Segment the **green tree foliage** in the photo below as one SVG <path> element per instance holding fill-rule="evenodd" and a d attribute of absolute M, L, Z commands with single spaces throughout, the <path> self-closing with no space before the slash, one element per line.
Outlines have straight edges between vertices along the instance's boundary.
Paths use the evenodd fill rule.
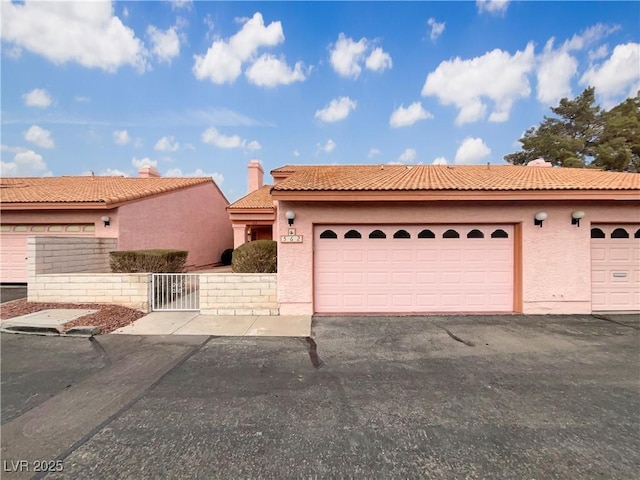
<path fill-rule="evenodd" d="M 573 100 L 563 98 L 558 106 L 550 108 L 555 117 L 545 117 L 539 126 L 528 129 L 520 140 L 523 150 L 504 156 L 505 161 L 517 166 L 538 158 L 544 158 L 555 166 L 574 167 L 589 167 L 620 171 L 640 172 L 640 92 L 633 98 L 629 98 L 608 111 L 602 110 L 595 102 L 595 88 L 589 87 Z"/>

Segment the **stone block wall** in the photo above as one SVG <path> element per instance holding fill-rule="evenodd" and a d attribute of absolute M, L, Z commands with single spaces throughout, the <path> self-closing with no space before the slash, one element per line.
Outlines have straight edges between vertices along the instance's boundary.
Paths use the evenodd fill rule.
<path fill-rule="evenodd" d="M 278 315 L 276 274 L 255 273 L 251 274 L 225 273 L 200 274 L 200 310 L 202 314 L 219 315 Z"/>

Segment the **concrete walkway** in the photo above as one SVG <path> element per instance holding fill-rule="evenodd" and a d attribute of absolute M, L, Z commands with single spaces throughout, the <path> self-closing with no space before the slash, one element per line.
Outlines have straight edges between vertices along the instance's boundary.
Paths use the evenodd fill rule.
<path fill-rule="evenodd" d="M 236 316 L 202 315 L 197 312 L 190 312 L 178 311 L 176 312 L 153 312 L 129 325 L 116 330 L 111 334 L 146 335 L 197 335 L 230 336 L 262 336 L 285 337 L 307 337 L 311 335 L 311 316 Z"/>

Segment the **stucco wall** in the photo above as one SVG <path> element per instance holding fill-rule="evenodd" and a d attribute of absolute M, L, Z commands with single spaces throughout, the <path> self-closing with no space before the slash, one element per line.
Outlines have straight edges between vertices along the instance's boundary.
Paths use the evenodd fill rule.
<path fill-rule="evenodd" d="M 28 293 L 28 301 L 38 302 L 86 303 L 103 303 L 120 305 L 148 312 L 149 308 L 148 302 L 149 274 L 140 273 L 136 274 L 64 274 L 34 275 L 29 278 Z"/>
<path fill-rule="evenodd" d="M 200 274 L 200 310 L 202 314 L 223 315 L 278 315 L 278 308 L 276 296 L 276 274 L 260 274 L 213 273 L 209 274 Z"/>
<path fill-rule="evenodd" d="M 221 253 L 226 249 L 233 247 L 233 232 L 230 220 L 225 209 L 228 203 L 215 184 L 211 182 L 139 201 L 119 207 L 119 238 L 118 249 L 124 250 L 163 248 L 188 250 L 187 267 L 194 267 L 214 264 L 220 262 Z"/>
<path fill-rule="evenodd" d="M 294 227 L 297 234 L 304 236 L 304 243 L 278 244 L 278 299 L 281 315 L 313 314 L 313 224 L 372 224 L 415 223 L 419 224 L 440 223 L 502 223 L 522 225 L 522 313 L 591 313 L 591 301 L 590 223 L 640 223 L 640 214 L 636 205 L 624 204 L 605 204 L 594 202 L 504 202 L 500 204 L 478 203 L 470 205 L 459 202 L 447 204 L 440 202 L 432 204 L 407 203 L 347 202 L 342 203 L 322 202 L 290 202 L 280 201 L 277 224 L 278 236 L 286 234 L 288 226 L 283 213 L 292 209 L 296 214 Z M 579 228 L 571 224 L 571 213 L 574 209 L 587 212 Z M 542 210 L 549 214 L 542 227 L 533 226 L 534 213 Z"/>
<path fill-rule="evenodd" d="M 117 240 L 113 238 L 92 238 L 40 236 L 27 238 L 27 248 L 28 262 L 27 269 L 29 277 L 36 274 L 73 273 L 109 273 L 109 252 L 117 249 Z"/>

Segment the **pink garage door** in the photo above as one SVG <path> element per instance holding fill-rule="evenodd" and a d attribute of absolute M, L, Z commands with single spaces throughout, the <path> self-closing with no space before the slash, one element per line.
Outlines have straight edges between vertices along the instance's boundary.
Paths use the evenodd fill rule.
<path fill-rule="evenodd" d="M 27 283 L 27 237 L 44 235 L 55 236 L 94 236 L 94 232 L 95 228 L 93 224 L 55 225 L 0 225 L 0 282 L 5 283 Z"/>
<path fill-rule="evenodd" d="M 409 226 L 403 225 L 331 226 L 316 226 L 314 233 L 314 291 L 315 311 L 319 313 L 410 313 L 433 312 L 513 312 L 513 225 L 445 225 Z"/>
<path fill-rule="evenodd" d="M 640 311 L 640 225 L 593 225 L 591 231 L 592 311 Z"/>

